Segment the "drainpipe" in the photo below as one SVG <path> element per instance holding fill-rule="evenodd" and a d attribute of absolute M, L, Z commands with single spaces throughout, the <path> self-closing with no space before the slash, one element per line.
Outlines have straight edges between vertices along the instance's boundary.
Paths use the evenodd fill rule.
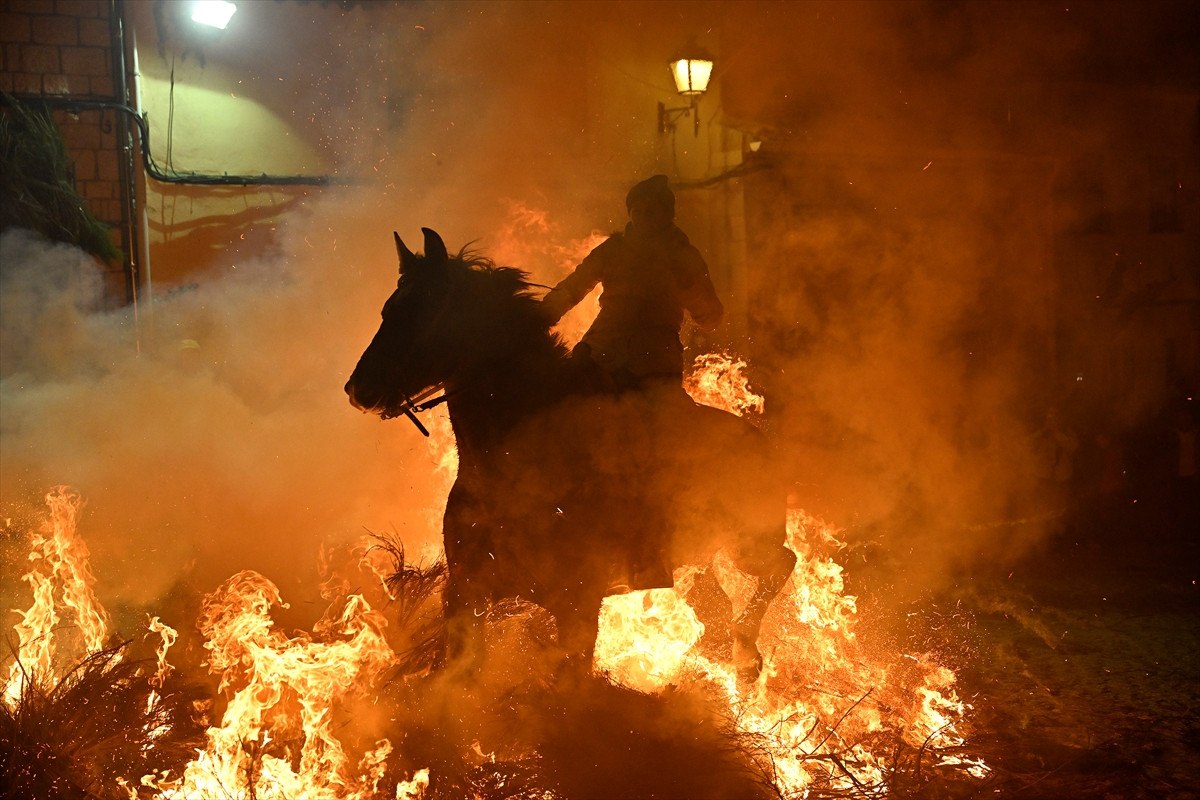
<path fill-rule="evenodd" d="M 125 116 L 117 115 L 117 136 L 120 157 L 120 189 L 124 210 L 123 215 L 127 279 L 127 298 L 132 305 L 139 353 L 140 349 L 139 293 L 142 279 L 150 277 L 148 271 L 143 272 L 140 252 L 139 217 L 141 205 L 138 201 L 136 175 L 129 124 Z M 110 9 L 111 51 L 113 55 L 113 64 L 115 99 L 122 104 L 128 104 L 129 95 L 123 13 L 124 9 L 123 0 L 111 0 Z"/>
<path fill-rule="evenodd" d="M 140 67 L 137 45 L 137 33 L 135 28 L 130 31 L 130 50 L 133 61 L 133 72 L 134 108 L 138 118 L 143 117 L 142 91 Z M 148 303 L 153 303 L 152 278 L 152 270 L 150 256 L 149 235 L 143 235 L 140 242 L 141 250 L 142 279 Z M 139 221 L 143 232 L 150 230 L 144 192 L 139 192 L 140 198 L 140 216 Z M 138 187 L 141 188 L 143 184 L 139 180 Z"/>
<path fill-rule="evenodd" d="M 130 89 L 127 70 L 127 42 L 125 33 L 124 0 L 110 0 L 111 46 L 113 55 L 114 99 L 108 100 L 75 98 L 59 95 L 12 95 L 18 102 L 61 110 L 109 110 L 117 112 L 117 134 L 122 150 L 120 181 L 124 214 L 122 236 L 125 241 L 127 298 L 133 307 L 136 326 L 139 312 L 139 295 L 144 290 L 148 299 L 152 284 L 148 237 L 143 234 L 148 228 L 147 210 L 138 190 L 142 183 L 138 178 L 131 134 L 136 129 L 143 173 L 161 183 L 185 185 L 234 186 L 310 186 L 352 185 L 355 181 L 328 175 L 238 175 L 166 172 L 158 166 L 151 155 L 148 123 L 141 109 L 140 73 L 136 45 L 136 30 L 132 31 L 135 106 L 130 106 Z"/>

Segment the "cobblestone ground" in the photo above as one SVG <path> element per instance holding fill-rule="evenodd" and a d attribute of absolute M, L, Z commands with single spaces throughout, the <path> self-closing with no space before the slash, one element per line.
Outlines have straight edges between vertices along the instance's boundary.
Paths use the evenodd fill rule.
<path fill-rule="evenodd" d="M 933 603 L 938 610 L 916 616 L 938 619 L 933 643 L 958 670 L 960 695 L 974 705 L 971 751 L 983 757 L 995 771 L 987 785 L 970 788 L 966 796 L 1027 798 L 1031 800 L 1192 800 L 1200 797 L 1200 605 L 1198 533 L 1179 531 L 1163 534 L 1145 521 L 1130 519 L 1128 525 L 1066 534 L 1004 575 L 975 577 Z M 963 796 L 961 791 L 929 786 L 929 796 Z"/>

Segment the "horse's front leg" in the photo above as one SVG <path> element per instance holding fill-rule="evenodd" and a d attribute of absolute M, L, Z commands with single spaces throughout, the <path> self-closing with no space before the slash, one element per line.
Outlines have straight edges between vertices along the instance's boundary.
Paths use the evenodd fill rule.
<path fill-rule="evenodd" d="M 446 628 L 445 659 L 447 663 L 479 665 L 485 652 L 484 623 L 495 589 L 494 560 L 489 554 L 489 541 L 478 516 L 478 507 L 457 481 L 449 494 L 443 524 L 443 536 L 447 562 L 447 580 L 443 601 Z"/>
<path fill-rule="evenodd" d="M 563 649 L 565 657 L 564 666 L 569 669 L 576 669 L 578 673 L 587 674 L 592 670 L 592 657 L 595 651 L 596 639 L 600 631 L 600 596 L 584 601 L 576 600 L 550 610 L 558 627 L 558 645 Z"/>
<path fill-rule="evenodd" d="M 763 660 L 757 645 L 762 623 L 770 604 L 779 593 L 794 569 L 796 558 L 795 554 L 780 542 L 757 541 L 740 544 L 734 557 L 740 570 L 757 578 L 756 588 L 745 608 L 732 623 L 733 645 L 733 662 L 740 680 L 750 683 L 756 680 L 761 671 Z"/>

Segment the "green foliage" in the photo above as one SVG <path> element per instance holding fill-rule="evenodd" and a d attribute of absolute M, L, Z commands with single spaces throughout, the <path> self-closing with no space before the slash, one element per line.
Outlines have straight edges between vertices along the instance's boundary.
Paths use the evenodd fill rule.
<path fill-rule="evenodd" d="M 84 200 L 75 189 L 72 174 L 73 165 L 60 131 L 47 113 L 22 104 L 4 93 L 0 98 L 0 164 L 0 231 L 17 227 L 33 230 L 52 240 L 72 244 L 106 261 L 120 260 L 122 253 L 110 240 L 108 226 L 95 218 L 89 211 Z"/>

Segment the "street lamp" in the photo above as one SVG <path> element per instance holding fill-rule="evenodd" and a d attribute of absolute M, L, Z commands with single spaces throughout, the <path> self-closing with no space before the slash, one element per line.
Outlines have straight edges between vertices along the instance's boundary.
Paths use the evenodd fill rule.
<path fill-rule="evenodd" d="M 192 7 L 191 19 L 195 22 L 222 30 L 226 28 L 230 19 L 236 11 L 236 4 L 223 0 L 196 0 Z"/>
<path fill-rule="evenodd" d="M 660 135 L 674 130 L 676 120 L 681 116 L 692 115 L 694 123 L 694 135 L 698 137 L 700 124 L 697 105 L 699 97 L 707 90 L 714 66 L 714 60 L 703 51 L 692 50 L 687 54 L 679 56 L 672 60 L 669 65 L 678 93 L 688 99 L 688 106 L 668 108 L 661 101 L 658 105 L 658 128 Z"/>
<path fill-rule="evenodd" d="M 685 96 L 700 96 L 707 90 L 713 67 L 713 60 L 706 58 L 696 57 L 688 58 L 675 59 L 670 64 L 672 74 L 678 93 Z"/>

